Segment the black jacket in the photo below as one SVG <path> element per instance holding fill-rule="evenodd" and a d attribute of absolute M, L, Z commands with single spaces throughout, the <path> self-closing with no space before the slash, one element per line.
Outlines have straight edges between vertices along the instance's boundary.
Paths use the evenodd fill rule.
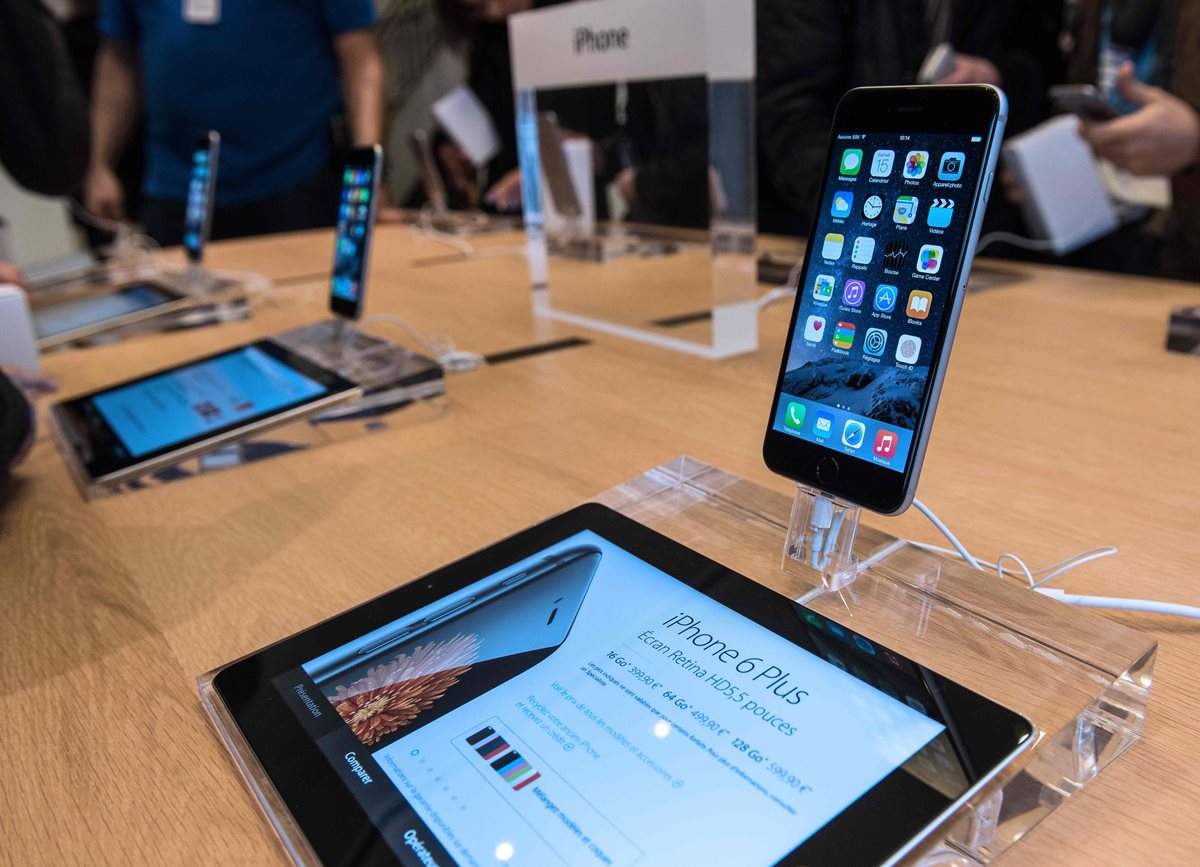
<path fill-rule="evenodd" d="M 46 195 L 63 195 L 77 190 L 87 165 L 89 146 L 87 103 L 75 77 L 60 26 L 40 0 L 2 0 L 0 8 L 0 161 L 22 187 Z"/>
<path fill-rule="evenodd" d="M 855 86 L 912 84 L 933 40 L 927 17 L 928 0 L 757 0 L 759 135 L 762 225 L 765 231 L 806 233 L 813 218 L 834 110 L 841 95 Z M 1049 115 L 1046 86 L 1060 79 L 1061 60 L 1057 44 L 1062 5 L 1044 0 L 990 0 L 986 3 L 951 0 L 945 35 L 958 52 L 988 58 L 999 68 L 1010 103 L 1010 132 L 1030 127 Z"/>

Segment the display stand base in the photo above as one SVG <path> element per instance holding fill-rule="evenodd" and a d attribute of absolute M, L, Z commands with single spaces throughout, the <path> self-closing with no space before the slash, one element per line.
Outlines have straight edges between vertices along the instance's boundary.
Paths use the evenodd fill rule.
<path fill-rule="evenodd" d="M 548 249 L 551 254 L 567 258 L 596 263 L 602 263 L 630 256 L 647 258 L 674 254 L 680 251 L 680 243 L 669 239 L 650 238 L 627 232 L 617 232 L 612 234 L 547 236 Z"/>
<path fill-rule="evenodd" d="M 856 510 L 843 504 L 819 505 L 812 492 L 802 491 L 793 504 L 785 496 L 690 458 L 681 457 L 621 484 L 596 500 L 890 647 L 1027 717 L 1037 727 L 1036 743 L 922 844 L 904 863 L 928 865 L 989 864 L 1141 738 L 1157 649 L 1156 640 L 1094 613 L 1073 608 L 899 540 L 866 525 L 847 533 L 857 520 Z M 812 512 L 829 508 L 831 520 L 842 514 L 838 544 L 830 548 L 813 534 Z"/>
<path fill-rule="evenodd" d="M 445 416 L 446 411 L 444 371 L 436 362 L 384 339 L 357 331 L 339 321 L 322 321 L 271 338 L 319 364 L 336 370 L 362 387 L 363 397 L 270 431 L 196 455 L 142 477 L 114 485 L 92 484 L 78 473 L 73 473 L 86 500 L 134 491 L 332 443 L 350 440 L 371 432 L 421 423 Z M 59 436 L 60 449 L 71 449 Z"/>

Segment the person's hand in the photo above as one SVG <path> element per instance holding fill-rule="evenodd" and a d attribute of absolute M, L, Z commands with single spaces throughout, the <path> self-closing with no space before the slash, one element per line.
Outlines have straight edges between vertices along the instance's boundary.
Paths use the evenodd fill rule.
<path fill-rule="evenodd" d="M 0 262 L 0 284 L 12 284 L 24 289 L 23 279 L 23 275 L 19 267 L 11 263 L 5 262 Z"/>
<path fill-rule="evenodd" d="M 1001 76 L 997 67 L 990 61 L 985 58 L 971 55 L 955 53 L 954 66 L 951 72 L 939 79 L 935 84 L 989 84 L 997 86 L 1001 85 Z"/>
<path fill-rule="evenodd" d="M 56 392 L 59 387 L 57 383 L 40 372 L 11 365 L 4 365 L 1 369 L 11 382 L 24 393 L 31 402 L 39 397 Z"/>
<path fill-rule="evenodd" d="M 518 211 L 521 206 L 521 172 L 519 168 L 514 168 L 501 177 L 487 192 L 484 201 L 500 211 Z"/>
<path fill-rule="evenodd" d="M 613 182 L 617 191 L 624 201 L 631 209 L 637 205 L 637 192 L 636 183 L 637 169 L 633 167 L 625 169 L 618 173 Z"/>
<path fill-rule="evenodd" d="M 475 168 L 463 150 L 457 145 L 448 141 L 444 141 L 438 144 L 436 152 L 438 161 L 442 169 L 443 175 L 453 189 L 465 195 L 470 195 L 474 189 L 475 183 Z"/>
<path fill-rule="evenodd" d="M 83 205 L 93 215 L 105 219 L 119 222 L 125 220 L 124 194 L 120 181 L 108 165 L 100 163 L 90 165 L 84 179 L 83 192 Z"/>
<path fill-rule="evenodd" d="M 1164 90 L 1138 81 L 1133 73 L 1133 65 L 1127 62 L 1120 69 L 1117 82 L 1118 94 L 1139 108 L 1133 113 L 1113 120 L 1097 123 L 1080 122 L 1080 133 L 1099 157 L 1107 159 L 1134 175 L 1173 175 L 1195 163 L 1200 156 L 1200 117 L 1190 105 Z"/>

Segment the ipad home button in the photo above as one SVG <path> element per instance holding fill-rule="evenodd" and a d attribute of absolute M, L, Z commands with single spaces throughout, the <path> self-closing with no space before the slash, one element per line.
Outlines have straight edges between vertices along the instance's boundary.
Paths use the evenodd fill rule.
<path fill-rule="evenodd" d="M 817 465 L 816 472 L 818 481 L 825 484 L 833 483 L 837 480 L 840 468 L 837 460 L 831 457 L 826 457 L 821 459 Z"/>

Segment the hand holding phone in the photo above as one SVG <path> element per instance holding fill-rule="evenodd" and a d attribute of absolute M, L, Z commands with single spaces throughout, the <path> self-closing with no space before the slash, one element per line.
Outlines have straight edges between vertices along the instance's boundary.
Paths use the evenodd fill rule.
<path fill-rule="evenodd" d="M 1115 107 L 1108 101 L 1094 85 L 1085 84 L 1081 85 L 1055 85 L 1050 88 L 1048 94 L 1052 102 L 1059 110 L 1076 115 L 1086 122 L 1102 122 L 1117 118 L 1119 114 Z"/>

